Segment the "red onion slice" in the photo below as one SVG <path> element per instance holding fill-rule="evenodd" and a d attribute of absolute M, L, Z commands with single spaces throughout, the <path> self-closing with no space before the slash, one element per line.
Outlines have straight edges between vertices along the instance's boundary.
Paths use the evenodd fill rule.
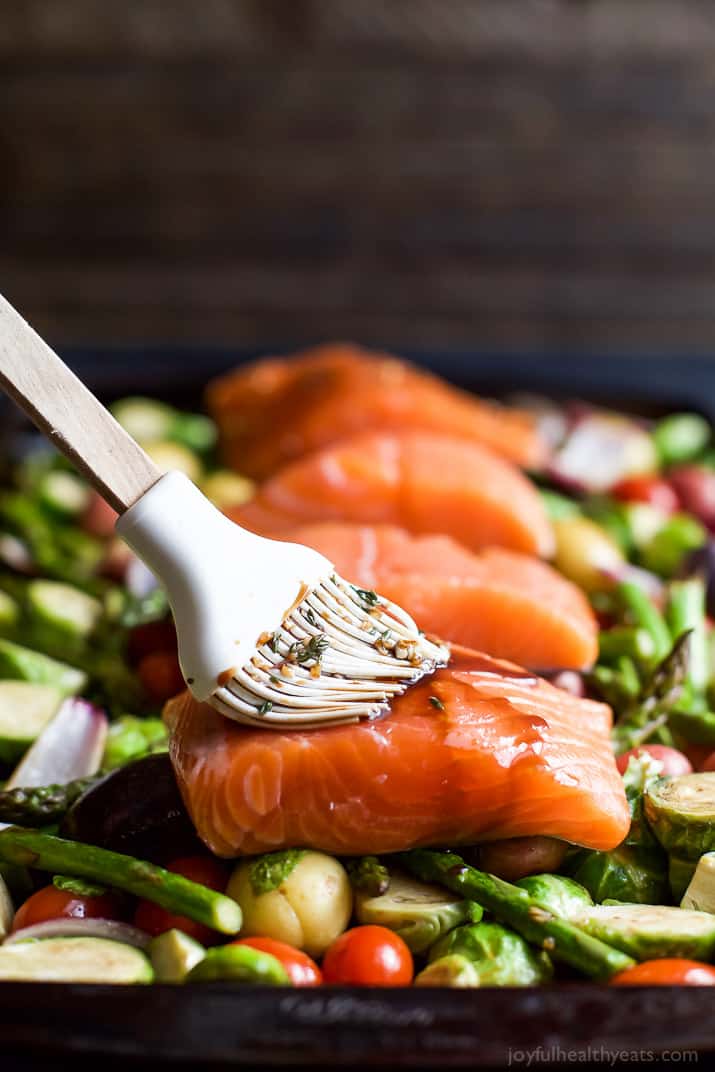
<path fill-rule="evenodd" d="M 41 786 L 55 784 L 61 784 L 96 773 L 102 760 L 108 727 L 108 721 L 104 711 L 81 699 L 69 699 L 64 702 L 25 755 L 9 779 L 6 788 Z"/>
<path fill-rule="evenodd" d="M 654 472 L 657 468 L 656 450 L 650 435 L 635 421 L 617 414 L 595 412 L 577 421 L 561 447 L 552 458 L 548 471 L 551 478 L 562 486 L 572 490 L 592 493 L 605 492 L 626 477 L 637 474 Z"/>
<path fill-rule="evenodd" d="M 29 940 L 38 940 L 57 937 L 78 937 L 103 938 L 123 943 L 144 950 L 152 939 L 147 933 L 129 924 L 109 919 L 95 918 L 58 918 L 25 927 L 10 934 L 2 944 L 10 945 Z"/>

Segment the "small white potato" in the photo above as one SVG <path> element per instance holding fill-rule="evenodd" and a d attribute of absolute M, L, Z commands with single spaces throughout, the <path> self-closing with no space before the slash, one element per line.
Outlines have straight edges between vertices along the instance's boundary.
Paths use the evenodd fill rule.
<path fill-rule="evenodd" d="M 315 851 L 306 851 L 274 890 L 256 893 L 251 882 L 251 870 L 255 861 L 247 860 L 238 865 L 231 876 L 226 892 L 239 903 L 243 916 L 242 936 L 259 935 L 281 940 L 303 950 L 313 957 L 320 957 L 333 941 L 346 929 L 352 913 L 353 895 L 346 871 L 335 858 Z"/>

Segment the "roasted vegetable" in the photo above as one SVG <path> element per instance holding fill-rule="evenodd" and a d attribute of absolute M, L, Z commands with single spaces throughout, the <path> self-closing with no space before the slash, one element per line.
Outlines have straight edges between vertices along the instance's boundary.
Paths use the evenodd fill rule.
<path fill-rule="evenodd" d="M 148 950 L 156 982 L 179 983 L 184 982 L 189 973 L 206 955 L 206 951 L 202 945 L 178 929 L 171 929 L 152 939 L 149 945 Z"/>
<path fill-rule="evenodd" d="M 577 927 L 545 910 L 523 889 L 467 866 L 457 854 L 436 852 L 419 849 L 400 855 L 401 863 L 423 880 L 440 883 L 455 893 L 480 904 L 502 922 L 515 930 L 530 942 L 547 951 L 553 958 L 569 964 L 585 974 L 598 979 L 603 979 L 632 965 L 631 958 L 586 934 Z"/>
<path fill-rule="evenodd" d="M 715 772 L 689 774 L 669 779 L 660 779 L 647 788 L 644 800 L 645 814 L 658 840 L 668 852 L 687 858 L 696 858 L 707 852 L 715 849 Z"/>
<path fill-rule="evenodd" d="M 0 946 L 0 980 L 118 984 L 144 984 L 153 982 L 153 974 L 150 963 L 144 953 L 132 946 L 112 940 L 86 937 L 58 937 Z"/>
<path fill-rule="evenodd" d="M 706 912 L 691 911 L 657 904 L 596 905 L 577 918 L 577 922 L 591 935 L 639 960 L 646 960 L 659 957 L 686 957 L 703 960 L 709 960 L 715 952 L 715 918 Z"/>
<path fill-rule="evenodd" d="M 62 694 L 52 686 L 19 681 L 0 681 L 0 762 L 14 765 L 37 738 L 58 710 L 62 702 Z"/>
<path fill-rule="evenodd" d="M 257 985 L 288 986 L 290 981 L 287 971 L 276 957 L 244 945 L 231 944 L 213 948 L 207 951 L 205 955 L 187 974 L 187 982 L 207 982 L 222 980 Z"/>
<path fill-rule="evenodd" d="M 710 440 L 711 432 L 709 421 L 697 414 L 689 413 L 676 413 L 668 416 L 659 421 L 651 431 L 661 465 L 667 466 L 692 460 L 704 450 Z"/>
<path fill-rule="evenodd" d="M 452 954 L 440 958 L 428 964 L 414 979 L 414 986 L 454 988 L 467 988 L 480 986 L 481 982 L 478 968 L 470 959 L 460 954 Z"/>
<path fill-rule="evenodd" d="M 442 936 L 464 922 L 478 922 L 482 916 L 482 908 L 472 902 L 449 896 L 442 887 L 424 883 L 398 872 L 392 872 L 388 891 L 378 896 L 371 896 L 363 891 L 357 890 L 355 901 L 355 911 L 358 922 L 362 924 L 373 924 L 387 927 L 402 937 L 413 954 L 424 952 Z"/>
<path fill-rule="evenodd" d="M 163 864 L 173 858 L 202 852 L 203 847 L 187 814 L 177 786 L 167 753 L 158 753 L 134 761 L 116 770 L 89 789 L 72 805 L 61 826 L 61 833 L 67 837 Z"/>
<path fill-rule="evenodd" d="M 370 897 L 377 897 L 387 892 L 390 885 L 390 874 L 388 869 L 376 856 L 364 856 L 362 857 L 345 859 L 344 864 L 354 891 L 360 891 Z"/>
<path fill-rule="evenodd" d="M 519 986 L 538 985 L 551 979 L 554 970 L 546 952 L 535 952 L 520 935 L 497 923 L 481 922 L 458 927 L 447 934 L 431 948 L 428 960 L 433 961 L 452 955 L 461 955 L 468 959 L 476 969 L 480 986 Z"/>
<path fill-rule="evenodd" d="M 568 919 L 592 905 L 593 901 L 588 889 L 575 880 L 564 876 L 551 874 L 526 876 L 515 884 L 525 890 L 532 900 L 561 918 Z"/>
<path fill-rule="evenodd" d="M 586 888 L 596 902 L 608 899 L 644 904 L 659 903 L 668 899 L 667 860 L 661 849 L 655 846 L 641 846 L 624 844 L 609 852 L 587 852 L 574 858 L 572 874 L 575 880 Z"/>
<path fill-rule="evenodd" d="M 65 814 L 71 805 L 88 789 L 96 784 L 104 775 L 99 775 L 78 779 L 65 784 L 26 788 L 22 787 L 0 790 L 0 823 L 8 823 L 27 826 L 41 826 L 58 822 Z"/>
<path fill-rule="evenodd" d="M 116 720 L 110 726 L 102 764 L 103 769 L 110 771 L 142 756 L 166 750 L 168 741 L 168 734 L 163 722 L 157 718 L 139 718 L 129 715 L 125 715 Z"/>
<path fill-rule="evenodd" d="M 0 831 L 0 857 L 8 862 L 41 870 L 78 877 L 119 889 L 158 904 L 173 913 L 184 915 L 224 934 L 234 934 L 240 929 L 241 915 L 239 905 L 230 898 L 150 863 L 93 846 L 70 841 L 28 829 L 13 826 Z"/>
<path fill-rule="evenodd" d="M 337 860 L 322 853 L 311 851 L 289 850 L 238 863 L 229 881 L 226 893 L 240 905 L 243 915 L 242 935 L 261 935 L 278 939 L 303 950 L 313 956 L 320 956 L 345 929 L 352 913 L 353 895 L 346 871 Z"/>
<path fill-rule="evenodd" d="M 87 684 L 88 679 L 85 672 L 67 664 L 56 660 L 42 653 L 5 640 L 0 640 L 0 679 L 21 681 L 54 687 L 62 696 L 75 695 L 83 691 Z"/>
<path fill-rule="evenodd" d="M 680 903 L 681 907 L 696 908 L 701 907 L 694 904 L 681 904 L 682 900 L 688 888 L 695 873 L 698 861 L 694 859 L 688 859 L 670 854 L 668 862 L 668 875 L 670 889 L 673 901 Z"/>

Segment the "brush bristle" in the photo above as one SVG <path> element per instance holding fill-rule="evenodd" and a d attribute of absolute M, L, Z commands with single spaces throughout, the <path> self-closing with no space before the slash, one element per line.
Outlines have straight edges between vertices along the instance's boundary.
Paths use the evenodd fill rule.
<path fill-rule="evenodd" d="M 258 637 L 253 657 L 211 696 L 211 704 L 229 718 L 267 728 L 278 725 L 296 728 L 353 722 L 363 718 L 376 718 L 386 711 L 392 699 L 426 674 L 449 661 L 449 649 L 425 638 L 406 611 L 375 593 L 355 587 L 334 574 L 304 594 L 275 632 Z"/>

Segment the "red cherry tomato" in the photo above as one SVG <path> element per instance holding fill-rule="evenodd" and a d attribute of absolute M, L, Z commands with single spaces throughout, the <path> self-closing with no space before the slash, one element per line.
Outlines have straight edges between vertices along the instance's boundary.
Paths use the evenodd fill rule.
<path fill-rule="evenodd" d="M 146 692 L 151 699 L 158 703 L 162 703 L 183 690 L 185 685 L 179 664 L 177 655 L 175 651 L 155 651 L 141 658 L 138 664 L 137 673 Z"/>
<path fill-rule="evenodd" d="M 385 927 L 374 925 L 365 925 L 348 930 L 338 937 L 328 949 L 323 960 L 323 976 L 326 983 L 344 985 L 373 986 L 401 986 L 410 984 L 413 976 L 413 962 L 411 953 L 403 939 Z"/>
<path fill-rule="evenodd" d="M 693 767 L 687 757 L 681 752 L 671 747 L 657 744 L 638 746 L 618 756 L 616 762 L 619 773 L 624 774 L 631 756 L 648 755 L 663 764 L 662 774 L 666 776 L 677 776 L 692 773 Z"/>
<path fill-rule="evenodd" d="M 180 915 L 176 915 L 148 900 L 140 900 L 134 914 L 134 925 L 153 936 L 174 928 L 179 929 L 191 937 L 205 945 L 215 944 L 222 939 L 221 935 L 202 924 Z M 224 893 L 229 877 L 227 868 L 213 857 L 196 856 L 176 859 L 165 866 L 168 870 L 215 890 Z"/>
<path fill-rule="evenodd" d="M 81 521 L 82 529 L 91 535 L 102 538 L 113 536 L 115 523 L 118 517 L 117 513 L 96 491 L 92 491 L 86 508 Z"/>
<path fill-rule="evenodd" d="M 710 528 L 715 524 L 715 471 L 696 465 L 686 465 L 671 471 L 669 475 L 669 481 L 679 500 L 680 508 L 692 514 Z"/>
<path fill-rule="evenodd" d="M 79 919 L 90 918 L 121 920 L 124 916 L 121 899 L 115 894 L 110 892 L 89 896 L 59 889 L 51 884 L 35 892 L 22 904 L 15 914 L 12 927 L 13 931 L 54 919 L 71 918 Z"/>
<path fill-rule="evenodd" d="M 629 502 L 644 502 L 669 514 L 676 512 L 679 507 L 679 500 L 675 491 L 667 481 L 658 477 L 645 475 L 631 477 L 621 481 L 611 489 L 612 495 L 619 500 Z"/>
<path fill-rule="evenodd" d="M 711 751 L 698 766 L 698 770 L 701 772 L 710 772 L 715 771 L 715 751 Z"/>
<path fill-rule="evenodd" d="M 127 656 L 131 664 L 135 666 L 147 655 L 157 652 L 177 652 L 177 638 L 174 624 L 171 618 L 144 623 L 136 626 L 130 630 L 127 641 Z"/>
<path fill-rule="evenodd" d="M 707 964 L 683 958 L 664 958 L 640 963 L 613 976 L 610 980 L 610 985 L 621 986 L 715 986 L 715 968 Z"/>
<path fill-rule="evenodd" d="M 298 986 L 320 986 L 323 980 L 322 974 L 316 963 L 306 954 L 300 950 L 282 941 L 266 937 L 257 937 L 240 939 L 229 944 L 236 945 L 244 945 L 272 955 L 277 958 L 286 970 L 293 985 Z"/>

